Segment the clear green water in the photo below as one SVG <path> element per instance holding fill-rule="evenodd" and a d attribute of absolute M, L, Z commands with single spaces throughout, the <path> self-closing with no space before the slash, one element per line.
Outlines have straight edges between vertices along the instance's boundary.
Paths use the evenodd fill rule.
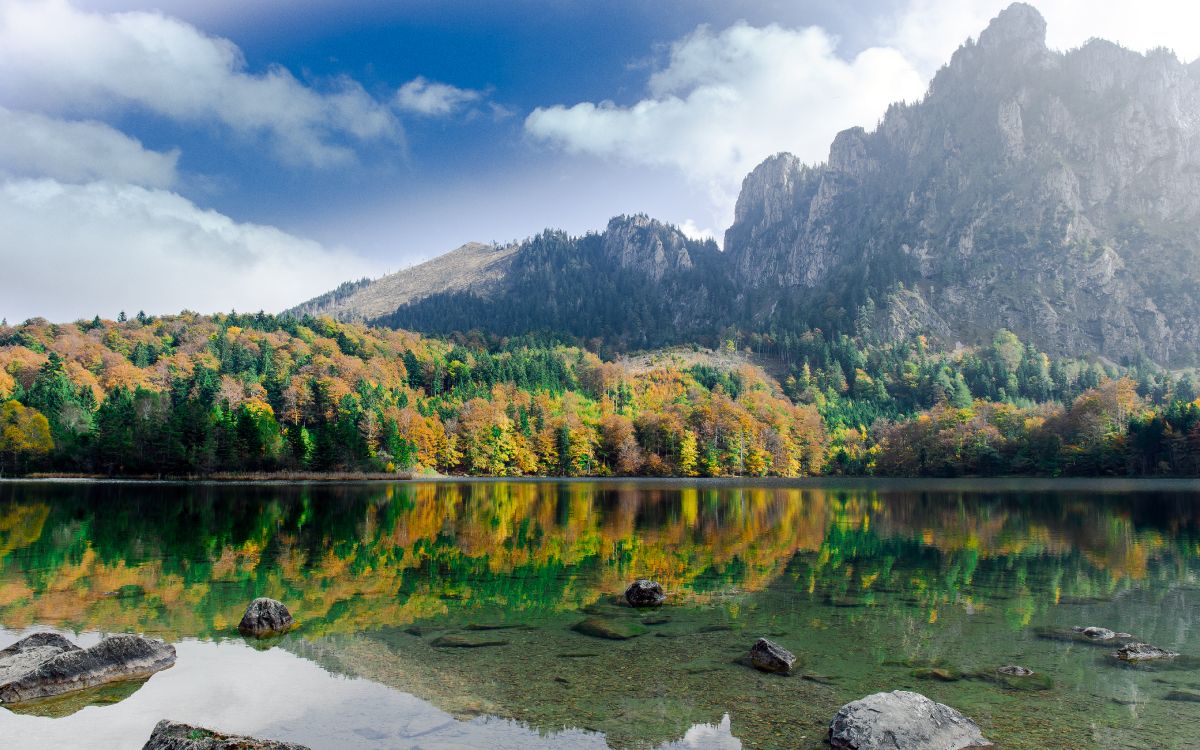
<path fill-rule="evenodd" d="M 841 704 L 877 690 L 913 689 L 967 712 L 1003 748 L 1200 748 L 1200 701 L 1200 671 L 1200 484 L 1009 482 L 911 482 L 790 485 L 686 482 L 512 482 L 283 485 L 0 483 L 0 648 L 35 629 L 56 628 L 87 645 L 105 632 L 138 631 L 177 643 L 179 663 L 141 685 L 0 714 L 0 747 L 137 748 L 161 717 L 301 742 L 316 748 L 821 748 L 829 719 Z M 1076 625 L 1101 625 L 1184 654 L 1174 662 L 1130 668 L 1110 657 L 1112 648 L 1046 636 Z M 272 643 L 247 643 L 233 630 L 247 601 L 260 594 L 285 600 L 302 627 Z M 789 678 L 761 674 L 745 665 L 745 652 L 758 636 L 768 636 L 800 655 L 800 668 Z M 625 584 L 638 576 L 659 579 L 671 594 L 667 605 L 655 613 L 633 611 L 618 602 Z M 571 629 L 588 616 L 638 635 L 622 641 L 594 638 Z M 1001 680 L 994 668 L 1014 662 L 1036 670 L 1035 678 Z"/>

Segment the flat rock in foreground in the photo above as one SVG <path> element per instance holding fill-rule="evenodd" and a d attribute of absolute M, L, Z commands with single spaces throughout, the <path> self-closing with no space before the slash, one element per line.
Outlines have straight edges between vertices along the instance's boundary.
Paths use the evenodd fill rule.
<path fill-rule="evenodd" d="M 960 750 L 973 747 L 988 747 L 993 745 L 982 736 L 980 728 L 971 720 L 949 706 L 937 703 L 922 695 L 909 691 L 878 692 L 840 708 L 830 725 L 829 740 L 833 750 Z"/>
<path fill-rule="evenodd" d="M 185 724 L 163 720 L 157 724 L 143 750 L 311 750 L 305 746 L 292 743 L 225 734 Z"/>
<path fill-rule="evenodd" d="M 13 703 L 54 696 L 118 681 L 143 679 L 174 664 L 176 656 L 174 647 L 162 641 L 126 634 L 109 636 L 90 648 L 82 649 L 61 636 L 51 633 L 35 633 L 0 652 L 0 703 Z"/>

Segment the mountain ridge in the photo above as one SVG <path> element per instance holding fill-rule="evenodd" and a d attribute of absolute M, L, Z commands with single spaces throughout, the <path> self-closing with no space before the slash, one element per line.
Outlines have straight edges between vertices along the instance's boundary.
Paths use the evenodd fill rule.
<path fill-rule="evenodd" d="M 1046 22 L 1035 8 L 1015 2 L 954 53 L 918 102 L 892 104 L 874 129 L 848 128 L 834 137 L 827 162 L 809 166 L 786 152 L 767 158 L 744 179 L 723 251 L 686 238 L 679 230 L 644 216 L 616 217 L 602 233 L 575 237 L 549 232 L 516 245 L 488 284 L 449 283 L 442 277 L 417 284 L 418 268 L 407 270 L 414 293 L 386 295 L 377 286 L 375 307 L 358 307 L 359 319 L 441 333 L 474 328 L 504 334 L 550 330 L 632 346 L 719 341 L 732 331 L 799 331 L 811 328 L 889 338 L 922 334 L 945 345 L 989 340 L 996 330 L 1010 329 L 1051 353 L 1096 355 L 1126 362 L 1144 356 L 1163 363 L 1193 364 L 1200 346 L 1200 119 L 1200 61 L 1185 65 L 1164 49 L 1141 54 L 1099 39 L 1063 53 L 1046 47 Z M 356 314 L 355 305 L 341 305 L 338 315 Z"/>

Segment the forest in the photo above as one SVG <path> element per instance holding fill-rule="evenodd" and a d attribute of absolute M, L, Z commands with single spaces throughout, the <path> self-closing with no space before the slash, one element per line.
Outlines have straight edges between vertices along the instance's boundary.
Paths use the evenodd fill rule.
<path fill-rule="evenodd" d="M 0 475 L 51 474 L 154 477 L 192 477 L 227 473 L 370 472 L 503 476 L 814 476 L 823 474 L 917 476 L 998 475 L 1200 475 L 1200 391 L 1191 373 L 1173 374 L 1150 365 L 1049 357 L 1001 330 L 988 345 L 935 352 L 922 338 L 880 343 L 868 333 L 829 335 L 816 329 L 784 334 L 732 332 L 718 351 L 680 348 L 632 358 L 567 340 L 461 334 L 437 338 L 321 318 L 229 313 L 208 316 L 187 312 L 164 317 L 137 316 L 53 324 L 39 318 L 0 328 Z"/>

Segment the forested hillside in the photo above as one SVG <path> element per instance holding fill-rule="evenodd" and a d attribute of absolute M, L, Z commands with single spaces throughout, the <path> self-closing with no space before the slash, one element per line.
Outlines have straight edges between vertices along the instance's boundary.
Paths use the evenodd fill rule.
<path fill-rule="evenodd" d="M 1051 359 L 1002 331 L 989 346 L 940 353 L 915 342 L 879 344 L 864 336 L 829 336 L 815 330 L 779 337 L 760 335 L 725 342 L 721 356 L 654 354 L 648 366 L 603 359 L 582 347 L 516 338 L 459 337 L 444 339 L 317 318 L 187 314 L 55 325 L 39 319 L 0 328 L 0 470 L 7 474 L 36 471 L 145 476 L 287 471 L 425 471 L 485 475 L 557 475 L 800 476 L 826 473 L 955 474 L 1194 474 L 1200 470 L 1200 412 L 1196 382 L 1147 367 L 1122 371 L 1083 360 Z"/>

